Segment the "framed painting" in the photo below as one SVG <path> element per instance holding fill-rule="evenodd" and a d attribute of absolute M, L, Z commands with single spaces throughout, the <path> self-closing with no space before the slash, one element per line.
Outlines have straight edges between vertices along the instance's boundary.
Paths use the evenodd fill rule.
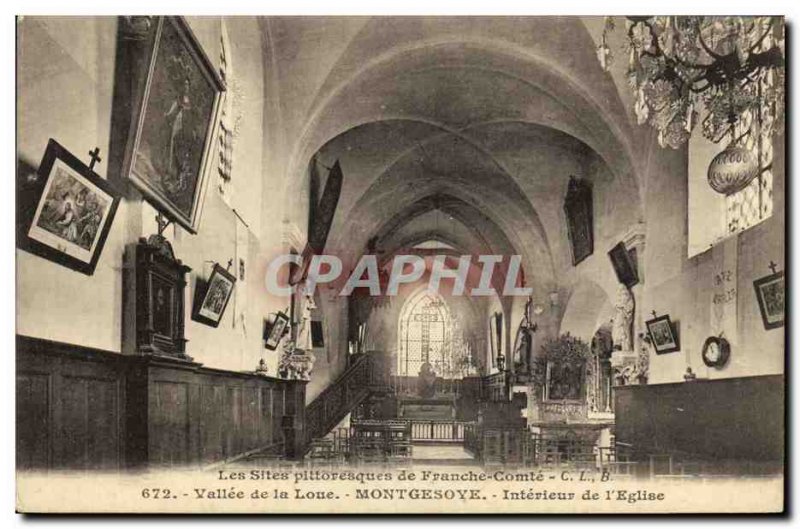
<path fill-rule="evenodd" d="M 668 315 L 664 315 L 647 321 L 645 323 L 656 353 L 660 354 L 678 351 L 680 348 L 678 337 L 673 325 Z"/>
<path fill-rule="evenodd" d="M 218 264 L 215 264 L 211 275 L 208 281 L 205 291 L 194 304 L 193 309 L 192 319 L 199 322 L 215 327 L 219 325 L 229 300 L 233 292 L 236 278 L 225 269 Z"/>
<path fill-rule="evenodd" d="M 158 18 L 140 101 L 134 103 L 135 110 L 125 160 L 126 175 L 148 202 L 192 233 L 196 233 L 201 215 L 207 177 L 216 158 L 213 154 L 216 145 L 215 136 L 219 121 L 221 95 L 225 89 L 224 84 L 202 49 L 183 17 L 168 16 Z"/>
<path fill-rule="evenodd" d="M 784 272 L 778 272 L 754 281 L 754 286 L 764 326 L 767 330 L 784 326 L 785 297 L 785 291 Z"/>
<path fill-rule="evenodd" d="M 623 242 L 619 242 L 608 254 L 619 282 L 630 288 L 636 285 L 639 281 L 636 264 L 636 254 L 635 249 L 628 250 Z"/>
<path fill-rule="evenodd" d="M 313 320 L 309 323 L 311 323 L 311 332 L 312 346 L 315 348 L 319 348 L 324 347 L 324 336 L 323 321 Z"/>
<path fill-rule="evenodd" d="M 264 339 L 265 347 L 270 350 L 275 350 L 286 332 L 289 322 L 289 318 L 284 312 L 277 312 L 274 316 L 265 322 L 263 338 Z"/>
<path fill-rule="evenodd" d="M 569 181 L 564 203 L 564 208 L 572 257 L 573 266 L 578 264 L 593 253 L 593 199 L 592 184 L 584 179 L 571 176 Z"/>
<path fill-rule="evenodd" d="M 496 340 L 496 332 L 494 324 L 495 320 L 495 316 L 493 314 L 489 319 L 488 337 L 490 354 L 491 358 L 491 366 L 492 368 L 496 367 L 496 357 L 497 353 Z"/>
<path fill-rule="evenodd" d="M 548 362 L 546 376 L 546 400 L 551 400 L 562 401 L 567 400 L 578 401 L 583 399 L 586 367 L 583 363 L 574 364 L 569 362 Z"/>
<path fill-rule="evenodd" d="M 25 199 L 19 202 L 19 221 L 18 246 L 24 250 L 88 275 L 93 274 L 105 243 L 119 203 L 119 196 L 111 185 L 54 140 L 50 139 L 40 166 Z"/>

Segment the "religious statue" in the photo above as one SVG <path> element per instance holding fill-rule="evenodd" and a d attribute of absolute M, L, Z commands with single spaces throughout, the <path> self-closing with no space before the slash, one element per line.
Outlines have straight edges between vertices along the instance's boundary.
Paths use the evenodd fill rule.
<path fill-rule="evenodd" d="M 645 385 L 647 382 L 649 374 L 649 360 L 651 339 L 646 333 L 639 333 L 640 341 L 640 347 L 639 354 L 636 361 L 635 366 L 637 380 L 640 385 Z"/>
<path fill-rule="evenodd" d="M 313 349 L 312 336 L 311 329 L 312 311 L 317 308 L 312 295 L 304 287 L 300 315 L 300 320 L 297 334 L 295 342 L 295 348 L 308 352 Z"/>
<path fill-rule="evenodd" d="M 422 364 L 419 374 L 419 379 L 418 386 L 419 396 L 425 398 L 430 398 L 434 396 L 435 392 L 436 374 L 433 370 L 431 365 L 428 361 Z"/>
<path fill-rule="evenodd" d="M 614 346 L 614 350 L 621 351 L 633 351 L 632 326 L 634 310 L 634 299 L 626 285 L 620 284 L 617 292 L 617 296 L 614 305 L 615 312 L 612 321 L 612 338 Z"/>

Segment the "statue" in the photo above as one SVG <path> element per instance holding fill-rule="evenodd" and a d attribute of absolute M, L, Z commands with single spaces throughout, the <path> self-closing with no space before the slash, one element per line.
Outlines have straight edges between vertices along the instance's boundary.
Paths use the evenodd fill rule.
<path fill-rule="evenodd" d="M 614 305 L 615 313 L 612 322 L 612 338 L 614 346 L 614 350 L 621 351 L 633 351 L 632 327 L 634 308 L 634 299 L 626 285 L 620 284 Z"/>
<path fill-rule="evenodd" d="M 651 341 L 647 333 L 639 333 L 640 341 L 640 348 L 639 355 L 636 361 L 635 366 L 637 380 L 640 385 L 645 385 L 647 382 L 649 374 L 649 365 L 650 345 Z"/>
<path fill-rule="evenodd" d="M 425 398 L 429 398 L 433 397 L 435 393 L 436 373 L 434 372 L 430 363 L 426 361 L 422 365 L 419 374 L 419 379 L 418 386 L 419 396 Z"/>
<path fill-rule="evenodd" d="M 311 333 L 311 327 L 312 311 L 317 308 L 313 299 L 313 295 L 304 288 L 302 290 L 303 294 L 300 315 L 300 320 L 294 348 L 304 351 L 311 351 L 313 348 Z"/>

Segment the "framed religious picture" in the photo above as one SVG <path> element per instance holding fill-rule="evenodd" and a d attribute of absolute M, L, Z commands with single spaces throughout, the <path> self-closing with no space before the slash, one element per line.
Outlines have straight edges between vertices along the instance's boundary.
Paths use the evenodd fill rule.
<path fill-rule="evenodd" d="M 593 253 L 593 201 L 592 184 L 584 179 L 571 176 L 569 182 L 564 204 L 568 234 L 572 256 L 573 265 L 577 265 Z"/>
<path fill-rule="evenodd" d="M 265 321 L 264 332 L 263 336 L 265 347 L 270 350 L 275 350 L 286 332 L 289 322 L 289 318 L 284 312 L 277 312 L 272 317 Z"/>
<path fill-rule="evenodd" d="M 782 327 L 784 323 L 785 297 L 785 285 L 783 272 L 778 272 L 754 281 L 754 286 L 764 326 L 766 330 Z"/>
<path fill-rule="evenodd" d="M 220 265 L 215 263 L 215 264 L 203 295 L 196 299 L 193 308 L 192 320 L 209 325 L 213 327 L 218 327 L 234 289 L 236 278 Z"/>
<path fill-rule="evenodd" d="M 105 243 L 119 203 L 119 196 L 111 185 L 51 138 L 36 175 L 29 179 L 24 198 L 18 202 L 18 246 L 22 249 L 88 275 L 93 274 Z"/>
<path fill-rule="evenodd" d="M 568 362 L 547 362 L 546 385 L 546 400 L 580 400 L 584 397 L 585 362 L 574 363 Z"/>
<path fill-rule="evenodd" d="M 491 366 L 492 368 L 496 367 L 496 357 L 497 353 L 496 338 L 495 321 L 495 317 L 493 314 L 489 319 L 488 337 L 490 354 L 491 356 Z"/>
<path fill-rule="evenodd" d="M 623 242 L 619 242 L 608 254 L 617 277 L 620 283 L 624 284 L 627 288 L 631 288 L 639 282 L 635 259 L 636 258 L 635 249 L 628 250 Z"/>
<path fill-rule="evenodd" d="M 310 323 L 312 346 L 315 348 L 324 347 L 324 335 L 323 322 L 318 320 L 312 320 Z"/>
<path fill-rule="evenodd" d="M 647 329 L 654 347 L 657 354 L 661 354 L 678 351 L 680 348 L 678 336 L 668 315 L 663 315 L 645 322 Z"/>
<path fill-rule="evenodd" d="M 225 89 L 224 84 L 199 44 L 183 17 L 168 16 L 157 18 L 154 41 L 147 62 L 148 69 L 144 81 L 141 100 L 134 102 L 135 113 L 132 121 L 125 161 L 126 175 L 136 188 L 141 191 L 148 202 L 192 233 L 197 233 L 205 191 L 207 176 L 216 158 L 213 151 L 216 147 L 215 134 L 219 120 L 221 94 Z"/>

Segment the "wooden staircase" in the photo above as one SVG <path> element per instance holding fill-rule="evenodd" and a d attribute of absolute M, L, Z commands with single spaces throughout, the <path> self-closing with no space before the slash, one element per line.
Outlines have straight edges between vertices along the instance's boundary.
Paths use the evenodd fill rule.
<path fill-rule="evenodd" d="M 383 356 L 376 354 L 362 354 L 352 356 L 349 367 L 337 378 L 335 382 L 326 388 L 305 408 L 305 446 L 309 447 L 312 441 L 325 436 L 349 413 L 369 396 L 373 391 L 386 391 L 388 387 L 388 372 L 383 369 Z"/>

